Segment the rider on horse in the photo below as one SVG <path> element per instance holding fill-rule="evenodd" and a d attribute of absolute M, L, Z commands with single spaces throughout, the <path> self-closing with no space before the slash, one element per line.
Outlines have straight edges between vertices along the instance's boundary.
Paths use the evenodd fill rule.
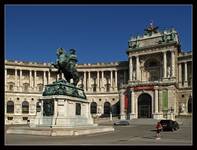
<path fill-rule="evenodd" d="M 76 69 L 77 57 L 75 53 L 76 51 L 75 49 L 71 49 L 70 48 L 69 53 L 65 53 L 63 48 L 58 48 L 57 50 L 57 54 L 58 60 L 57 58 L 56 64 L 52 64 L 54 67 L 58 69 L 58 74 L 60 74 L 60 78 L 62 73 L 63 73 L 66 80 L 70 83 L 70 79 L 73 79 L 73 84 L 76 86 L 79 80 L 79 76 L 77 71 Z"/>

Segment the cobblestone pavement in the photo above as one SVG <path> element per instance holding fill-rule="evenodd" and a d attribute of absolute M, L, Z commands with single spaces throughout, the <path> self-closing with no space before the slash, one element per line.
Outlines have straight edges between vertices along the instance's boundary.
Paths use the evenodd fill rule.
<path fill-rule="evenodd" d="M 161 139 L 157 140 L 156 137 L 155 125 L 154 124 L 155 120 L 147 120 L 140 119 L 142 120 L 137 120 L 132 122 L 129 126 L 113 126 L 115 127 L 115 131 L 113 132 L 101 133 L 86 135 L 74 136 L 65 136 L 61 137 L 61 136 L 56 137 L 46 136 L 24 135 L 5 134 L 5 144 L 8 145 L 191 145 L 192 143 L 192 129 L 191 125 L 192 120 L 190 119 L 182 119 L 183 124 L 180 125 L 180 129 L 176 131 L 172 132 L 171 131 L 167 132 L 161 132 Z M 104 120 L 96 122 L 99 124 L 110 125 L 110 126 L 116 121 L 111 121 L 107 120 L 103 121 Z"/>

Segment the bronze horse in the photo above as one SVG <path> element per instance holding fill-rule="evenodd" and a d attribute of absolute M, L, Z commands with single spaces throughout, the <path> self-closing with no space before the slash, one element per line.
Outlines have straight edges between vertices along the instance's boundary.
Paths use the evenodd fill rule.
<path fill-rule="evenodd" d="M 75 49 L 71 49 L 70 48 L 69 53 L 65 53 L 64 49 L 62 48 L 58 48 L 57 51 L 57 56 L 58 58 L 55 64 L 53 64 L 52 62 L 51 67 L 53 66 L 58 69 L 58 74 L 60 74 L 60 79 L 62 79 L 62 72 L 64 75 L 64 79 L 65 77 L 66 81 L 70 83 L 70 80 L 73 79 L 73 84 L 76 86 L 79 81 L 79 75 L 76 68 L 77 58 L 76 54 L 76 50 Z"/>

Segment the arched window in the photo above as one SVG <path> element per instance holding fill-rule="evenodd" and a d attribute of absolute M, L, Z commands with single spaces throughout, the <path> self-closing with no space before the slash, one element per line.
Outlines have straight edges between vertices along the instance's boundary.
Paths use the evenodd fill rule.
<path fill-rule="evenodd" d="M 14 102 L 12 101 L 8 101 L 7 104 L 7 113 L 14 113 Z"/>
<path fill-rule="evenodd" d="M 104 105 L 104 114 L 110 114 L 110 113 L 111 109 L 110 111 L 111 107 L 111 106 L 109 102 L 105 102 Z"/>
<path fill-rule="evenodd" d="M 29 103 L 27 101 L 23 101 L 22 106 L 22 113 L 29 113 Z"/>
<path fill-rule="evenodd" d="M 92 102 L 91 105 L 91 114 L 96 114 L 97 112 L 97 103 L 96 102 Z"/>

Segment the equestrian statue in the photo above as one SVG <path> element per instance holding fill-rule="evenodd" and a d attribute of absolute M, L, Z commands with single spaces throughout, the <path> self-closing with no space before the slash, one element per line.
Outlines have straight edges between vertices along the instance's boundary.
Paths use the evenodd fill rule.
<path fill-rule="evenodd" d="M 58 69 L 58 74 L 60 75 L 60 79 L 62 79 L 62 73 L 64 74 L 64 78 L 65 78 L 67 82 L 71 83 L 71 79 L 73 79 L 73 83 L 72 83 L 75 87 L 79 81 L 79 75 L 76 68 L 77 58 L 76 54 L 76 50 L 74 49 L 70 49 L 68 53 L 65 53 L 64 49 L 62 48 L 58 48 L 56 53 L 58 58 L 57 57 L 56 63 L 52 63 L 50 69 L 51 71 L 52 66 L 53 66 Z"/>

